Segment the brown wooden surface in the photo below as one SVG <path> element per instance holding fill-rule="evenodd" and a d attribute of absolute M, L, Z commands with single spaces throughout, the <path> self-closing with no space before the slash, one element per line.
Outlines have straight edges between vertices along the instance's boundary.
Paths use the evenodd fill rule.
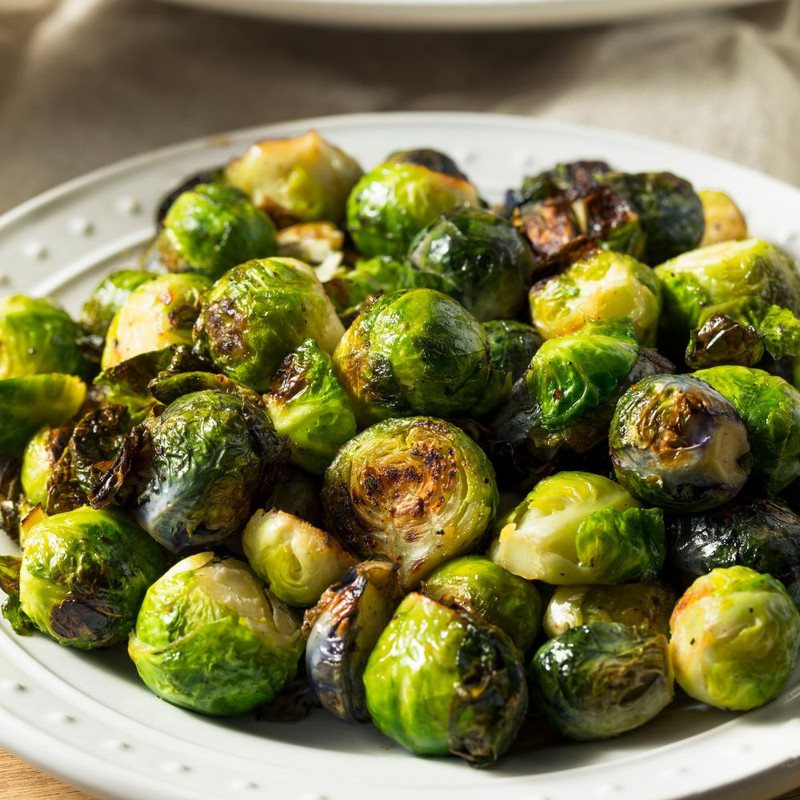
<path fill-rule="evenodd" d="M 10 800 L 98 800 L 98 798 L 71 787 L 31 766 L 21 761 L 7 752 L 0 750 L 0 797 Z M 800 788 L 797 789 L 775 800 L 800 800 Z"/>

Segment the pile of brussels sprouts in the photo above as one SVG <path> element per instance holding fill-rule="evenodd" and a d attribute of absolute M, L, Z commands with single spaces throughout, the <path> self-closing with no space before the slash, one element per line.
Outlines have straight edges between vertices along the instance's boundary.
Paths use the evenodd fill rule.
<path fill-rule="evenodd" d="M 576 162 L 528 177 L 494 209 L 448 156 L 432 150 L 397 151 L 367 174 L 346 154 L 312 132 L 295 139 L 260 141 L 226 166 L 193 176 L 164 199 L 157 211 L 157 233 L 138 264 L 104 277 L 75 320 L 48 299 L 13 296 L 0 301 L 0 525 L 20 546 L 21 556 L 0 558 L 5 617 L 19 634 L 36 629 L 62 644 L 89 650 L 124 643 L 144 684 L 169 703 L 214 716 L 256 711 L 262 718 L 298 718 L 317 705 L 348 723 L 368 722 L 415 754 L 459 756 L 476 765 L 490 764 L 510 748 L 524 723 L 578 740 L 609 738 L 646 723 L 673 701 L 676 683 L 689 697 L 723 709 L 748 710 L 776 698 L 793 673 L 800 640 L 800 274 L 790 258 L 769 242 L 748 237 L 744 218 L 725 193 L 700 192 L 672 173 L 625 174 L 602 162 Z"/>

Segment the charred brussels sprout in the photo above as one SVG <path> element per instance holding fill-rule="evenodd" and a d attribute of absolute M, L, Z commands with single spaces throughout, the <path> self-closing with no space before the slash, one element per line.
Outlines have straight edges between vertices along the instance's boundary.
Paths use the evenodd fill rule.
<path fill-rule="evenodd" d="M 402 592 L 395 578 L 393 567 L 386 562 L 366 561 L 348 571 L 341 583 L 335 584 L 323 595 L 317 605 L 306 613 L 303 630 L 308 632 L 306 651 L 306 670 L 314 692 L 325 709 L 344 721 L 368 722 L 370 718 L 367 711 L 363 676 L 367 661 L 379 637 L 390 620 L 402 597 Z"/>
<path fill-rule="evenodd" d="M 541 580 L 554 585 L 618 583 L 636 578 L 648 579 L 656 576 L 663 563 L 666 547 L 662 512 L 657 509 L 641 509 L 637 501 L 622 487 L 605 477 L 586 472 L 564 471 L 541 480 L 498 527 L 498 537 L 488 552 L 494 561 L 511 572 L 524 578 Z"/>
<path fill-rule="evenodd" d="M 514 317 L 522 307 L 535 265 L 530 247 L 516 230 L 503 218 L 480 208 L 465 207 L 456 209 L 441 216 L 419 232 L 410 245 L 408 257 L 414 269 L 432 279 L 434 287 L 456 299 L 481 321 Z"/>
<path fill-rule="evenodd" d="M 524 375 L 530 364 L 532 358 L 542 344 L 542 339 L 532 326 L 513 320 L 496 320 L 485 323 L 484 327 L 487 337 L 492 362 L 495 372 L 509 375 L 512 383 Z"/>
<path fill-rule="evenodd" d="M 642 725 L 654 717 L 673 700 L 673 679 L 666 636 L 611 623 L 595 623 L 572 628 L 543 645 L 536 654 L 529 669 L 532 685 L 532 698 L 543 717 L 563 735 L 580 740 L 602 739 L 614 736 Z"/>
<path fill-rule="evenodd" d="M 439 292 L 427 289 L 400 290 L 379 298 L 362 312 L 341 339 L 333 357 L 336 374 L 350 397 L 358 422 L 363 425 L 382 419 L 417 414 L 452 417 L 465 413 L 482 398 L 491 376 L 491 365 L 487 337 L 482 325 L 455 300 Z"/>
<path fill-rule="evenodd" d="M 30 504 L 46 506 L 48 482 L 71 437 L 71 427 L 54 428 L 46 425 L 28 443 L 23 454 L 22 464 L 20 477 L 23 490 Z"/>
<path fill-rule="evenodd" d="M 342 548 L 340 544 L 326 533 L 307 522 L 284 512 L 275 510 L 265 511 L 259 509 L 249 521 L 242 535 L 243 550 L 253 571 L 268 584 L 272 592 L 282 601 L 291 606 L 310 606 L 317 602 L 324 591 L 333 583 L 341 579 L 350 567 L 355 565 L 356 559 Z"/>
<path fill-rule="evenodd" d="M 330 221 L 338 224 L 344 220 L 345 204 L 350 190 L 363 172 L 356 161 L 321 137 L 316 131 L 310 131 L 304 135 L 288 139 L 269 139 L 254 144 L 240 157 L 229 163 L 225 171 L 225 177 L 230 184 L 246 192 L 255 205 L 267 212 L 280 227 L 299 222 Z"/>
<path fill-rule="evenodd" d="M 104 339 L 114 316 L 134 290 L 157 277 L 154 273 L 141 270 L 126 269 L 113 272 L 104 278 L 95 288 L 83 306 L 80 317 L 80 322 L 89 333 L 99 339 Z"/>
<path fill-rule="evenodd" d="M 697 377 L 683 376 L 651 376 L 636 384 L 620 399 L 612 421 L 609 437 L 612 461 L 617 479 L 633 494 L 648 503 L 676 511 L 701 511 L 720 505 L 737 494 L 748 478 L 752 457 L 747 431 L 737 410 L 722 394 Z"/>
<path fill-rule="evenodd" d="M 724 192 L 713 190 L 702 190 L 698 194 L 702 204 L 705 222 L 704 234 L 699 246 L 701 247 L 726 241 L 743 239 L 747 237 L 747 225 L 743 214 L 731 198 Z"/>
<path fill-rule="evenodd" d="M 454 160 L 445 153 L 429 148 L 419 148 L 410 150 L 393 152 L 387 159 L 387 163 L 395 163 L 416 164 L 441 173 L 464 181 L 468 181 L 467 177 L 460 169 Z"/>
<path fill-rule="evenodd" d="M 379 639 L 369 659 L 364 676 L 368 711 L 375 725 L 385 734 L 412 752 L 423 755 L 456 755 L 478 765 L 490 764 L 503 754 L 513 742 L 527 708 L 528 693 L 519 653 L 509 638 L 497 628 L 477 623 L 423 595 L 412 593 L 405 598 Z"/>
<path fill-rule="evenodd" d="M 728 568 L 719 568 L 697 579 L 678 602 L 671 619 L 671 656 L 677 682 L 691 697 L 717 707 L 734 710 L 748 710 L 767 703 L 779 694 L 793 671 L 800 642 L 800 613 L 781 583 L 770 575 L 761 574 L 742 565 Z"/>
<path fill-rule="evenodd" d="M 662 581 L 645 581 L 611 586 L 595 585 L 582 585 L 558 587 L 549 602 L 544 616 L 543 627 L 549 637 L 557 637 L 572 628 L 597 622 L 621 624 L 631 628 L 668 635 L 670 616 L 678 598 L 670 586 Z"/>
<path fill-rule="evenodd" d="M 693 369 L 723 365 L 753 366 L 761 360 L 765 351 L 763 338 L 754 327 L 742 323 L 723 313 L 713 312 L 705 320 L 700 327 L 691 331 L 685 355 L 686 364 Z"/>
<path fill-rule="evenodd" d="M 271 381 L 270 390 L 264 397 L 268 412 L 278 433 L 288 437 L 292 461 L 312 473 L 322 474 L 333 459 L 340 447 L 356 434 L 356 422 L 348 397 L 334 374 L 330 356 L 309 339 L 285 358 Z"/>
<path fill-rule="evenodd" d="M 114 316 L 107 333 L 102 359 L 102 368 L 106 370 L 138 355 L 164 348 L 170 345 L 192 344 L 192 328 L 199 312 L 201 296 L 212 284 L 205 276 L 185 273 L 159 276 L 135 289 Z"/>
<path fill-rule="evenodd" d="M 202 309 L 195 328 L 195 337 L 199 346 L 226 375 L 260 392 L 267 391 L 272 377 L 283 359 L 307 338 L 313 338 L 322 350 L 331 353 L 343 333 L 343 328 L 321 284 L 309 266 L 293 259 L 275 258 L 249 261 L 232 269 L 216 282 L 203 300 Z"/>
<path fill-rule="evenodd" d="M 534 325 L 543 338 L 548 339 L 574 333 L 590 319 L 608 319 L 627 316 L 633 323 L 638 340 L 647 347 L 655 344 L 661 309 L 661 299 L 659 282 L 651 268 L 629 256 L 609 251 L 598 250 L 581 257 L 560 274 L 535 284 L 530 293 L 530 306 Z"/>
<path fill-rule="evenodd" d="M 398 577 L 404 588 L 414 587 L 440 563 L 476 547 L 492 519 L 499 501 L 494 472 L 486 455 L 465 433 L 448 422 L 420 417 L 383 421 L 360 433 L 343 447 L 326 473 L 322 499 L 329 530 L 353 551 L 365 557 L 377 556 L 389 559 L 398 565 Z"/>
<path fill-rule="evenodd" d="M 783 490 L 800 475 L 800 392 L 783 379 L 757 369 L 735 366 L 721 366 L 695 372 L 693 376 L 711 386 L 733 405 L 743 421 L 752 450 L 753 466 L 753 479 L 771 495 Z"/>
<path fill-rule="evenodd" d="M 156 243 L 161 262 L 170 272 L 192 272 L 201 274 L 213 281 L 222 276 L 228 269 L 251 259 L 269 257 L 276 253 L 275 227 L 269 217 L 250 202 L 245 194 L 237 189 L 220 184 L 200 184 L 181 194 L 172 204 L 165 218 Z"/>
<path fill-rule="evenodd" d="M 48 517 L 34 525 L 26 535 L 19 582 L 19 607 L 38 629 L 62 644 L 84 649 L 109 646 L 126 638 L 134 623 L 140 604 L 149 585 L 160 575 L 162 568 L 161 552 L 155 542 L 121 512 L 83 507 L 73 511 Z"/>
<path fill-rule="evenodd" d="M 540 595 L 533 584 L 509 572 L 485 556 L 464 556 L 442 565 L 424 582 L 422 592 L 437 601 L 502 629 L 523 653 L 533 644 L 541 626 L 542 606 Z"/>
<path fill-rule="evenodd" d="M 479 207 L 480 203 L 476 188 L 465 180 L 412 163 L 385 162 L 362 177 L 353 188 L 347 202 L 347 227 L 359 252 L 368 257 L 379 255 L 405 256 L 414 238 L 422 229 L 441 215 L 461 206 Z"/>
<path fill-rule="evenodd" d="M 242 713 L 268 702 L 294 677 L 303 646 L 298 622 L 287 608 L 265 589 L 246 565 L 235 559 L 220 559 L 208 551 L 183 559 L 152 585 L 145 596 L 127 649 L 143 682 L 161 698 L 173 704 L 211 715 L 226 715 Z"/>

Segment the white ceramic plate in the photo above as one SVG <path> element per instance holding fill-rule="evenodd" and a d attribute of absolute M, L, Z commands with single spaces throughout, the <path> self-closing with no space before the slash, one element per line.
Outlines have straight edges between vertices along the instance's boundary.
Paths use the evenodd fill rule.
<path fill-rule="evenodd" d="M 674 707 L 637 732 L 600 744 L 539 747 L 516 751 L 491 770 L 476 770 L 454 759 L 416 759 L 380 735 L 372 726 L 347 726 L 320 712 L 298 724 L 266 724 L 247 717 L 216 721 L 175 708 L 157 699 L 141 684 L 122 646 L 111 652 L 82 653 L 63 648 L 41 636 L 16 637 L 4 623 L 0 627 L 0 743 L 22 757 L 98 795 L 123 800 L 379 800 L 483 800 L 674 800 L 691 797 L 764 800 L 800 784 L 800 672 L 782 697 L 765 708 L 745 715 L 729 715 L 692 704 Z M 669 169 L 692 179 L 697 186 L 727 190 L 741 203 L 753 231 L 797 253 L 800 236 L 800 190 L 735 165 L 669 145 L 605 131 L 508 116 L 418 113 L 351 116 L 301 121 L 239 132 L 162 150 L 95 173 L 47 193 L 0 218 L 0 269 L 4 270 L 2 291 L 53 295 L 75 312 L 102 273 L 129 263 L 153 231 L 152 211 L 163 193 L 191 172 L 221 163 L 259 137 L 297 135 L 313 127 L 371 167 L 390 151 L 428 145 L 451 153 L 490 199 L 497 199 L 524 174 L 566 159 L 603 157 L 622 169 Z"/>
<path fill-rule="evenodd" d="M 757 3 L 765 0 L 170 0 L 183 4 L 215 10 L 312 23 L 368 27 L 467 29 L 507 28 L 520 25 L 529 26 L 578 25 L 738 6 Z"/>

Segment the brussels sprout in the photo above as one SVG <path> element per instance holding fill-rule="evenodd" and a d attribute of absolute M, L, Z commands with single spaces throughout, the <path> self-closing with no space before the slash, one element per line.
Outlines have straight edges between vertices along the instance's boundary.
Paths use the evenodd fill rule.
<path fill-rule="evenodd" d="M 362 177 L 353 188 L 347 200 L 347 228 L 359 252 L 367 257 L 379 255 L 405 256 L 416 234 L 439 216 L 461 206 L 479 207 L 480 201 L 475 187 L 463 179 L 442 173 L 417 164 L 394 161 L 383 163 Z"/>
<path fill-rule="evenodd" d="M 225 184 L 224 168 L 220 166 L 206 169 L 193 174 L 184 179 L 180 183 L 169 190 L 162 198 L 156 210 L 155 217 L 156 226 L 160 230 L 169 211 L 175 201 L 183 194 L 202 184 Z"/>
<path fill-rule="evenodd" d="M 141 270 L 126 269 L 113 272 L 107 276 L 96 286 L 83 306 L 79 320 L 88 333 L 100 339 L 104 339 L 114 316 L 134 290 L 157 277 L 154 273 Z"/>
<path fill-rule="evenodd" d="M 482 398 L 492 372 L 486 333 L 481 324 L 455 300 L 439 292 L 428 289 L 400 290 L 379 298 L 364 310 L 343 336 L 333 356 L 336 373 L 349 396 L 358 421 L 362 426 L 381 419 L 418 414 L 452 417 L 465 413 Z"/>
<path fill-rule="evenodd" d="M 312 269 L 307 265 L 294 259 L 274 258 L 250 261 L 232 269 L 217 282 L 204 298 L 195 329 L 195 338 L 201 350 L 206 353 L 217 367 L 228 376 L 260 392 L 268 390 L 271 378 L 284 358 L 307 338 L 314 338 L 321 349 L 331 353 L 344 332 L 332 305 Z"/>
<path fill-rule="evenodd" d="M 311 473 L 323 474 L 341 446 L 356 434 L 356 422 L 348 397 L 334 374 L 330 356 L 309 339 L 286 357 L 271 380 L 270 390 L 264 397 L 268 412 L 278 433 L 289 438 L 291 460 Z"/>
<path fill-rule="evenodd" d="M 342 448 L 326 473 L 322 496 L 323 506 L 329 529 L 351 550 L 365 557 L 377 556 L 387 558 L 398 565 L 398 577 L 403 588 L 411 588 L 448 558 L 467 552 L 478 544 L 491 521 L 498 503 L 498 496 L 493 469 L 485 454 L 465 433 L 447 422 L 430 418 L 388 419 L 360 433 Z"/>
<path fill-rule="evenodd" d="M 737 494 L 748 478 L 753 457 L 747 431 L 737 410 L 721 393 L 710 387 L 696 376 L 653 376 L 646 378 L 627 391 L 618 402 L 609 434 L 612 461 L 617 479 L 633 494 L 645 502 L 676 511 L 702 511 L 719 505 Z"/>
<path fill-rule="evenodd" d="M 192 327 L 199 312 L 201 296 L 212 284 L 205 276 L 185 273 L 159 276 L 135 289 L 114 316 L 107 333 L 101 364 L 104 371 L 138 355 L 161 349 L 171 345 L 192 344 Z"/>
<path fill-rule="evenodd" d="M 235 559 L 220 559 L 208 551 L 182 559 L 148 589 L 127 648 L 143 682 L 160 697 L 170 703 L 210 715 L 225 715 L 242 713 L 268 702 L 294 677 L 303 646 L 298 622 L 287 608 L 264 587 L 245 564 Z"/>
<path fill-rule="evenodd" d="M 231 185 L 245 191 L 256 206 L 266 211 L 281 228 L 297 222 L 330 221 L 338 224 L 344 220 L 346 200 L 353 186 L 362 174 L 361 168 L 356 161 L 313 131 L 294 138 L 265 140 L 254 144 L 241 156 L 228 164 L 224 175 Z"/>
<path fill-rule="evenodd" d="M 641 509 L 637 501 L 622 487 L 605 477 L 587 472 L 563 471 L 539 481 L 527 496 L 497 527 L 498 536 L 488 554 L 498 564 L 516 575 L 557 585 L 592 583 L 617 583 L 636 578 L 648 579 L 656 576 L 663 563 L 666 547 L 662 512 L 657 509 Z"/>
<path fill-rule="evenodd" d="M 731 198 L 724 192 L 713 190 L 701 190 L 698 195 L 702 204 L 705 223 L 704 233 L 699 245 L 701 247 L 726 241 L 743 239 L 747 237 L 747 225 L 743 214 Z"/>
<path fill-rule="evenodd" d="M 94 370 L 83 354 L 78 342 L 82 334 L 80 326 L 72 320 L 66 312 L 47 299 L 15 295 L 0 300 L 0 380 L 23 377 L 54 372 L 77 375 L 86 379 Z"/>
<path fill-rule="evenodd" d="M 166 215 L 156 243 L 161 263 L 171 272 L 190 272 L 202 274 L 214 282 L 229 269 L 251 259 L 273 256 L 277 250 L 274 224 L 264 212 L 254 206 L 242 191 L 225 185 L 212 183 L 196 185 L 176 198 Z"/>
<path fill-rule="evenodd" d="M 306 613 L 303 628 L 308 633 L 306 649 L 306 670 L 315 693 L 323 707 L 342 720 L 350 722 L 366 722 L 370 719 L 367 711 L 363 676 L 367 661 L 380 635 L 390 620 L 402 597 L 402 592 L 396 580 L 393 567 L 386 562 L 368 561 L 360 564 L 348 571 L 341 583 L 335 584 L 323 595 L 317 605 Z"/>
<path fill-rule="evenodd" d="M 491 764 L 508 749 L 516 736 L 527 709 L 528 693 L 519 653 L 509 638 L 497 628 L 477 623 L 423 595 L 412 593 L 405 598 L 372 651 L 364 675 L 367 705 L 372 720 L 383 733 L 414 753 L 425 755 L 456 755 L 478 765 Z"/>
<path fill-rule="evenodd" d="M 412 267 L 432 280 L 433 287 L 455 298 L 480 320 L 485 321 L 515 316 L 522 307 L 535 265 L 530 248 L 519 233 L 503 218 L 481 208 L 463 207 L 442 215 L 420 231 L 411 243 L 408 255 Z"/>
<path fill-rule="evenodd" d="M 163 564 L 159 548 L 144 532 L 121 512 L 84 507 L 70 512 L 45 518 L 33 526 L 26 535 L 19 576 L 19 609 L 38 629 L 62 644 L 87 649 L 109 646 L 126 638 L 133 625 L 146 588 L 160 575 Z"/>
<path fill-rule="evenodd" d="M 542 614 L 542 602 L 536 587 L 531 583 L 509 572 L 485 556 L 465 556 L 448 562 L 436 569 L 423 584 L 422 593 L 431 598 L 503 630 L 522 652 L 526 651 L 533 643 L 540 629 Z"/>
<path fill-rule="evenodd" d="M 557 164 L 554 168 L 532 176 L 526 176 L 523 180 L 520 191 L 512 198 L 515 204 L 527 202 L 536 202 L 560 195 L 573 199 L 584 196 L 597 187 L 597 175 L 611 172 L 611 168 L 605 161 L 579 161 Z"/>
<path fill-rule="evenodd" d="M 537 708 L 548 723 L 565 736 L 580 740 L 604 739 L 638 727 L 653 718 L 672 701 L 674 690 L 666 636 L 613 623 L 595 622 L 588 625 L 574 627 L 543 645 L 534 657 L 529 668 L 532 696 Z"/>
<path fill-rule="evenodd" d="M 660 286 L 653 270 L 629 256 L 607 251 L 593 251 L 569 266 L 563 273 L 535 284 L 530 293 L 530 305 L 534 326 L 544 339 L 573 334 L 591 319 L 608 319 L 618 317 L 629 317 L 632 321 L 638 338 L 644 345 L 651 346 L 655 343 L 661 309 Z"/>
<path fill-rule="evenodd" d="M 460 169 L 454 160 L 445 153 L 429 148 L 419 148 L 405 151 L 397 151 L 393 153 L 386 159 L 387 163 L 415 164 L 446 175 L 468 182 L 468 178 Z"/>
<path fill-rule="evenodd" d="M 672 614 L 670 652 L 677 682 L 689 696 L 717 707 L 734 710 L 748 710 L 767 703 L 780 693 L 793 671 L 800 642 L 800 614 L 782 584 L 770 575 L 759 573 L 745 566 L 735 566 L 727 568 L 718 568 L 696 580 L 681 598 Z"/>
<path fill-rule="evenodd" d="M 338 267 L 342 260 L 344 244 L 344 233 L 331 222 L 312 222 L 298 224 L 284 228 L 277 233 L 277 256 L 294 258 L 314 266 L 320 279 L 324 280 L 321 273 L 333 266 Z"/>
<path fill-rule="evenodd" d="M 669 585 L 661 581 L 644 581 L 611 586 L 595 585 L 579 585 L 558 587 L 551 598 L 544 615 L 543 626 L 548 637 L 558 637 L 569 629 L 596 622 L 621 624 L 631 628 L 667 636 L 669 632 L 669 619 L 678 597 Z"/>
<path fill-rule="evenodd" d="M 92 504 L 106 504 L 116 497 L 128 507 L 133 518 L 160 543 L 175 553 L 189 546 L 217 542 L 238 531 L 248 518 L 258 493 L 268 489 L 285 457 L 284 447 L 264 411 L 254 404 L 226 392 L 206 390 L 182 396 L 166 407 L 159 407 L 129 435 L 116 461 L 93 490 Z"/>
<path fill-rule="evenodd" d="M 706 513 L 669 517 L 666 524 L 667 536 L 667 561 L 687 584 L 717 567 L 746 566 L 759 572 L 768 573 L 782 581 L 796 604 L 800 606 L 800 517 L 782 503 L 765 498 L 746 502 L 733 502 Z"/>
<path fill-rule="evenodd" d="M 800 475 L 800 392 L 783 379 L 758 369 L 735 366 L 721 366 L 695 372 L 694 377 L 710 385 L 733 405 L 743 421 L 752 450 L 752 472 L 754 481 L 772 495 L 782 491 Z"/>
<path fill-rule="evenodd" d="M 317 602 L 324 591 L 333 583 L 342 579 L 347 570 L 356 564 L 356 559 L 328 534 L 299 518 L 278 510 L 257 510 L 244 529 L 242 543 L 245 556 L 254 572 L 267 583 L 277 598 L 291 606 L 310 606 Z"/>
<path fill-rule="evenodd" d="M 703 323 L 700 327 L 691 331 L 685 357 L 686 364 L 693 369 L 729 364 L 752 367 L 761 360 L 765 351 L 763 338 L 755 328 L 737 321 L 726 314 L 714 311 Z"/>
<path fill-rule="evenodd" d="M 46 505 L 48 481 L 70 440 L 72 431 L 70 427 L 63 427 L 55 428 L 46 425 L 29 441 L 23 454 L 20 478 L 23 491 L 32 505 Z"/>

